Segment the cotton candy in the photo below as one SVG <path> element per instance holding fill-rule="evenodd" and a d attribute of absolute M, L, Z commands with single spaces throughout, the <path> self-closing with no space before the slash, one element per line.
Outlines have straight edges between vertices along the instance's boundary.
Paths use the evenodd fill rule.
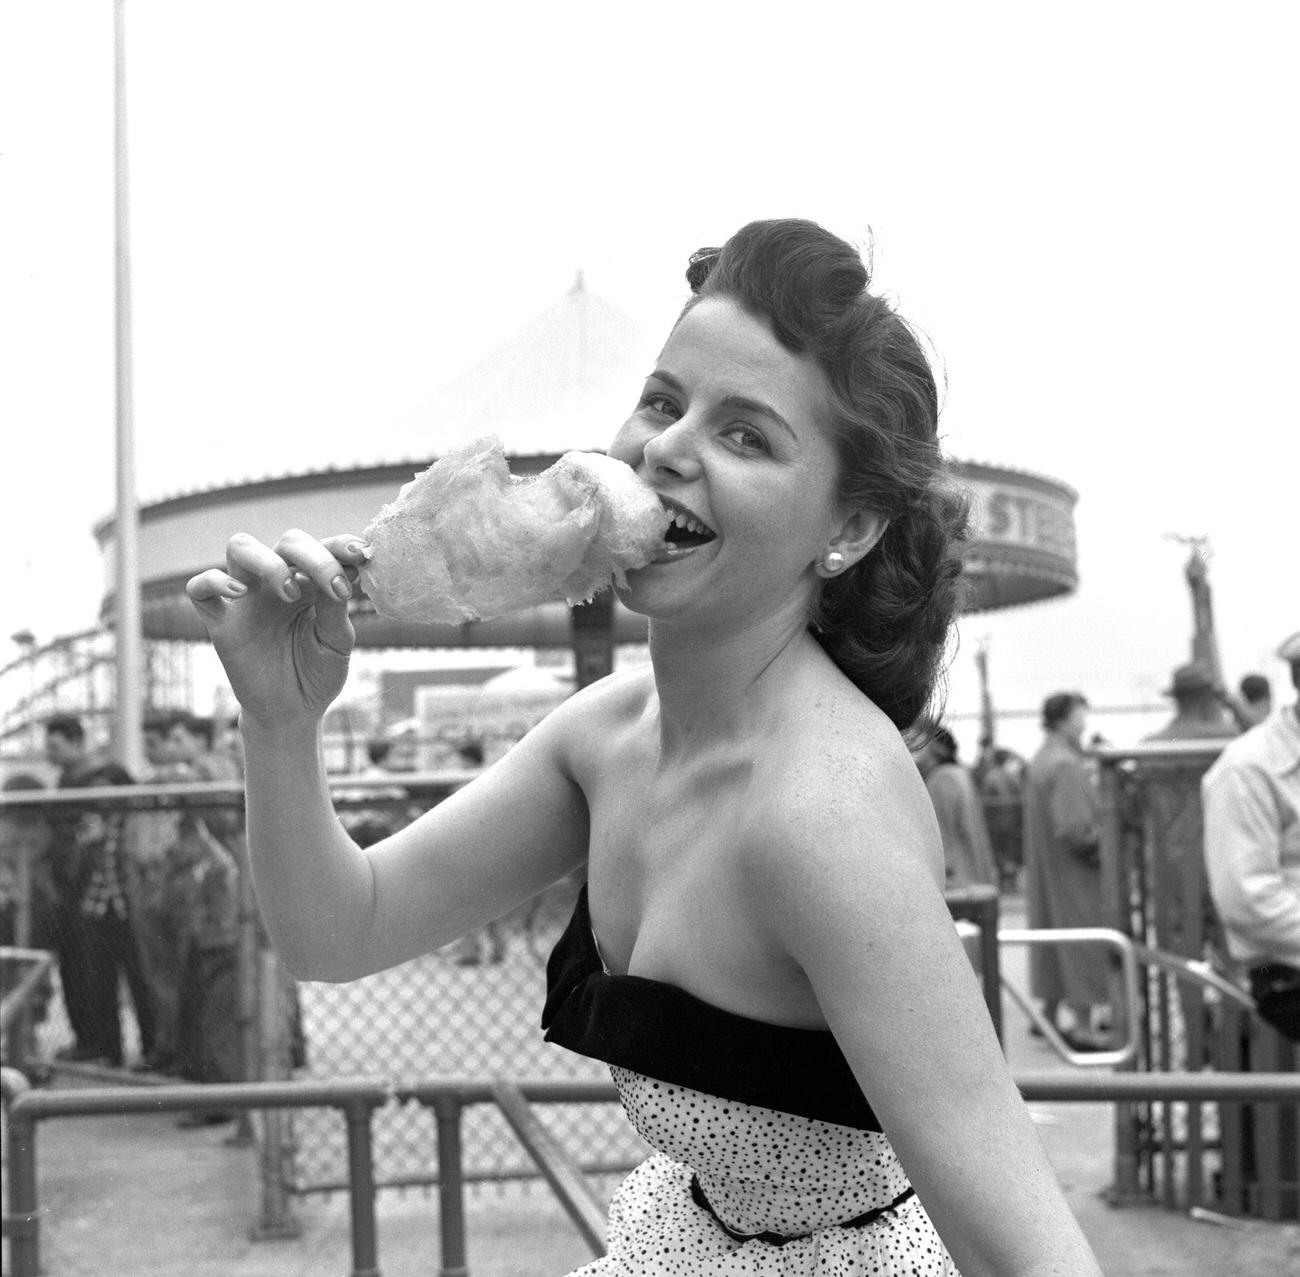
<path fill-rule="evenodd" d="M 395 619 L 431 623 L 455 623 L 487 619 L 551 600 L 584 601 L 612 582 L 623 583 L 625 571 L 647 564 L 661 545 L 671 519 L 654 493 L 625 463 L 591 452 L 568 452 L 539 476 L 511 476 L 500 439 L 487 435 L 450 451 L 406 485 L 363 532 L 371 554 L 361 571 L 361 584 L 379 613 Z"/>

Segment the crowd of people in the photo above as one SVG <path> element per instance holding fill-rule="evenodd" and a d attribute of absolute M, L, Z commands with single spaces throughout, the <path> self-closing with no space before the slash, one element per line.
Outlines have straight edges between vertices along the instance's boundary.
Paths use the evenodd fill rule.
<path fill-rule="evenodd" d="M 1296 706 L 1274 711 L 1270 681 L 1258 672 L 1244 675 L 1233 692 L 1225 688 L 1202 659 L 1175 668 L 1165 694 L 1174 705 L 1168 722 L 1142 739 L 1147 746 L 1182 741 L 1227 744 L 1204 785 L 1205 850 L 1211 894 L 1223 927 L 1229 967 L 1236 964 L 1265 1018 L 1291 1038 L 1300 1040 L 1300 740 Z M 1042 745 L 1031 760 L 1001 748 L 984 748 L 974 766 L 962 764 L 954 734 L 940 726 L 919 735 L 912 753 L 931 797 L 944 849 L 947 887 L 995 886 L 1004 892 L 1023 890 L 1027 922 L 1034 930 L 1110 926 L 1103 902 L 1101 868 L 1101 811 L 1094 746 L 1105 742 L 1088 734 L 1089 700 L 1079 691 L 1059 691 L 1046 697 L 1041 708 Z M 1030 952 L 1030 986 L 1043 1017 L 1075 1052 L 1107 1051 L 1117 1046 L 1109 997 L 1109 956 L 1100 945 L 1036 945 Z M 1279 651 L 1300 688 L 1300 636 L 1292 636 Z"/>
<path fill-rule="evenodd" d="M 26 867 L 25 940 L 29 946 L 54 952 L 72 1041 L 55 1053 L 64 1062 L 148 1071 L 194 1082 L 237 1081 L 249 1075 L 240 1028 L 238 958 L 244 850 L 243 819 L 239 803 L 133 813 L 88 801 L 59 804 L 48 818 L 27 816 L 23 852 Z M 90 745 L 84 723 L 76 715 L 58 714 L 45 721 L 45 751 L 61 792 L 145 782 L 243 782 L 236 735 L 221 731 L 212 719 L 180 711 L 147 718 L 143 727 L 148 773 L 137 777 Z M 123 1031 L 123 990 L 138 1032 L 138 1053 L 129 1058 Z M 183 1116 L 182 1126 L 231 1120 L 233 1114 L 211 1111 Z M 9 790 L 42 789 L 37 776 L 23 773 L 6 782 Z M 18 940 L 16 910 L 6 911 L 6 944 Z"/>
<path fill-rule="evenodd" d="M 241 927 L 251 927 L 259 945 L 267 941 L 249 901 L 242 802 L 229 797 L 129 813 L 95 803 L 61 803 L 51 816 L 35 809 L 7 812 L 0 866 L 0 944 L 52 952 L 57 958 L 60 992 L 72 1039 L 53 1053 L 59 1062 L 139 1071 L 196 1082 L 236 1081 L 250 1075 L 241 1023 L 251 1014 L 240 1002 Z M 45 757 L 60 792 L 136 783 L 243 785 L 243 760 L 237 724 L 181 710 L 147 715 L 142 727 L 146 768 L 136 777 L 91 742 L 83 720 L 75 714 L 57 713 L 43 723 Z M 366 765 L 355 773 L 358 779 L 387 782 L 338 791 L 340 821 L 363 847 L 378 841 L 415 820 L 425 805 L 411 798 L 392 769 L 393 742 L 379 735 L 366 743 Z M 448 957 L 462 964 L 477 963 L 481 943 L 490 946 L 489 962 L 501 960 L 504 934 L 494 921 L 479 935 L 467 936 Z M 296 984 L 284 979 L 290 1066 L 305 1066 L 306 1052 Z M 6 793 L 46 791 L 46 778 L 29 769 L 5 778 Z M 187 1114 L 182 1126 L 229 1121 L 231 1113 Z M 482 753 L 470 742 L 456 755 L 466 769 L 482 765 Z M 123 1022 L 128 1013 L 136 1027 L 134 1052 Z M 48 998 L 39 994 L 35 1006 L 40 1020 L 46 1018 Z"/>

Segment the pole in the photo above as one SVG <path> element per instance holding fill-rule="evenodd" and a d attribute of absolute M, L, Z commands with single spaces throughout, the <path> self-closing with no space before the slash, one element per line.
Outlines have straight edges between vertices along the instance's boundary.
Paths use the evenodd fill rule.
<path fill-rule="evenodd" d="M 5 1232 L 9 1239 L 9 1255 L 14 1277 L 38 1277 L 41 1271 L 39 1244 L 41 1219 L 37 1198 L 37 1179 L 36 1122 L 27 1117 L 14 1115 L 6 1102 L 8 1131 L 7 1136 L 9 1168 L 8 1199 L 5 1221 Z"/>
<path fill-rule="evenodd" d="M 128 152 L 125 65 L 125 0 L 115 0 L 114 22 L 115 180 L 115 315 L 116 435 L 115 592 L 113 628 L 115 638 L 116 684 L 113 755 L 135 778 L 143 775 L 141 674 L 142 658 L 133 406 Z"/>
<path fill-rule="evenodd" d="M 979 678 L 980 694 L 980 724 L 979 751 L 977 767 L 981 774 L 992 764 L 992 756 L 995 743 L 996 725 L 989 678 L 988 662 L 989 638 L 985 635 L 977 644 L 975 658 Z"/>
<path fill-rule="evenodd" d="M 432 1102 L 436 1122 L 439 1196 L 440 1262 L 438 1277 L 469 1277 L 465 1230 L 463 1166 L 461 1131 L 461 1097 L 453 1092 L 445 1091 L 434 1096 Z"/>
<path fill-rule="evenodd" d="M 598 593 L 591 601 L 569 607 L 577 689 L 583 688 L 610 674 L 614 666 L 614 592 L 608 589 Z"/>
<path fill-rule="evenodd" d="M 376 1189 L 373 1158 L 372 1131 L 373 1106 L 363 1099 L 350 1102 L 343 1107 L 347 1136 L 353 1268 L 350 1277 L 380 1277 L 376 1217 Z"/>
<path fill-rule="evenodd" d="M 261 1114 L 260 1174 L 261 1178 L 261 1208 L 259 1220 L 249 1232 L 254 1240 L 293 1238 L 301 1235 L 301 1224 L 293 1214 L 288 1191 L 289 1165 L 293 1153 L 288 1113 L 268 1107 Z M 290 1073 L 283 1049 L 282 1029 L 285 1019 L 277 959 L 273 949 L 259 950 L 257 971 L 259 1008 L 259 1075 L 262 1080 L 282 1081 Z"/>

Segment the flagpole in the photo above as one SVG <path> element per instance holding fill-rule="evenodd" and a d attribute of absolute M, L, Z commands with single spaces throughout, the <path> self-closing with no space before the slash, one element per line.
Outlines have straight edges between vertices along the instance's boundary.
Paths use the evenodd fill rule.
<path fill-rule="evenodd" d="M 125 0 L 114 0 L 115 277 L 116 472 L 114 632 L 115 638 L 116 688 L 113 745 L 114 757 L 136 777 L 143 775 L 142 738 L 142 656 L 138 544 L 138 512 L 135 479 L 135 450 L 133 408 L 129 188 L 125 62 Z"/>

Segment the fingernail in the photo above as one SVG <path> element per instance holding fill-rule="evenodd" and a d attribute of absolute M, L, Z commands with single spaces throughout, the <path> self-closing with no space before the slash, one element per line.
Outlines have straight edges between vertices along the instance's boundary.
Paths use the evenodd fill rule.
<path fill-rule="evenodd" d="M 300 600 L 301 594 L 301 590 L 296 581 L 291 578 L 285 581 L 283 592 L 286 598 L 292 601 Z"/>
<path fill-rule="evenodd" d="M 354 556 L 358 556 L 367 560 L 370 556 L 369 548 L 364 543 L 357 541 L 352 541 L 347 546 L 347 553 Z"/>
<path fill-rule="evenodd" d="M 237 580 L 231 580 L 227 582 L 227 590 L 231 593 L 242 595 L 247 592 L 247 585 Z"/>
<path fill-rule="evenodd" d="M 340 574 L 331 579 L 331 588 L 336 597 L 342 600 L 349 599 L 352 595 L 352 590 L 350 585 L 343 575 Z"/>

